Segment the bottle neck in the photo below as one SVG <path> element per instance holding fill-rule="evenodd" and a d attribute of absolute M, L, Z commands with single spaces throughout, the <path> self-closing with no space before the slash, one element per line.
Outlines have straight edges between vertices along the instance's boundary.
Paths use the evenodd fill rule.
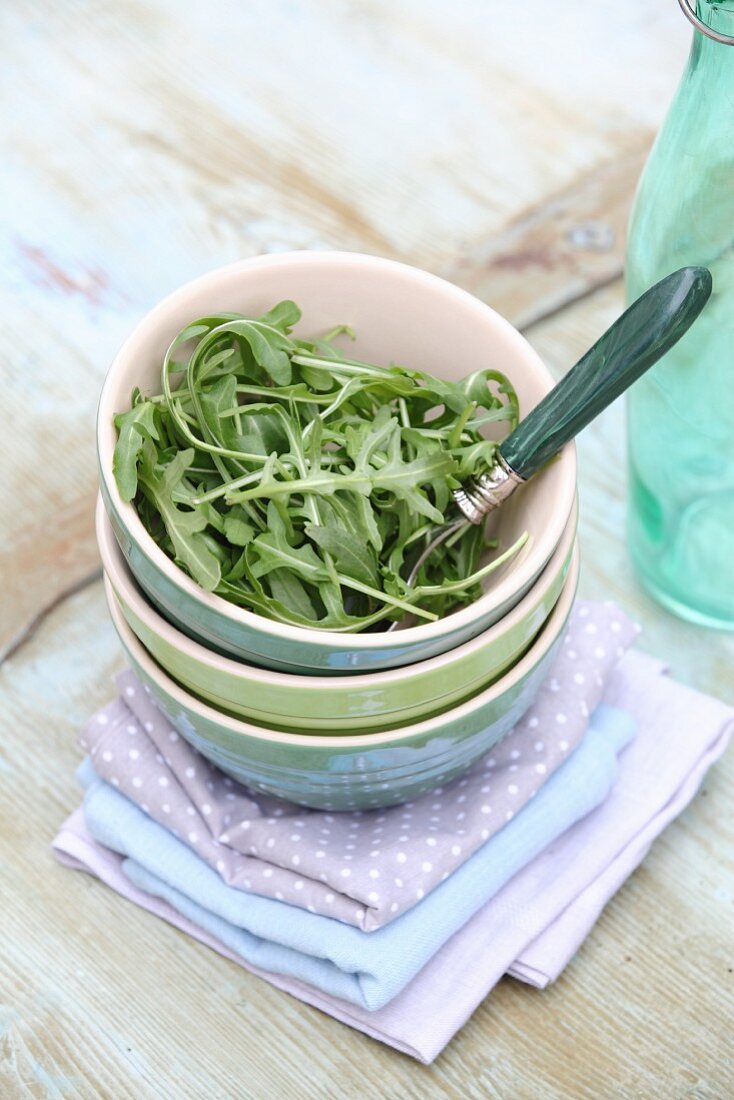
<path fill-rule="evenodd" d="M 695 0 L 695 7 L 698 18 L 707 26 L 719 33 L 727 35 L 734 39 L 734 0 Z M 706 36 L 702 31 L 694 30 L 694 48 L 697 44 L 700 49 L 709 51 L 713 48 L 719 51 L 727 51 L 731 56 L 731 61 L 734 65 L 734 47 L 716 41 Z"/>
<path fill-rule="evenodd" d="M 694 28 L 692 45 L 688 69 L 688 77 L 701 90 L 710 93 L 712 82 L 723 84 L 728 88 L 734 81 L 734 44 L 722 43 L 709 37 L 702 31 Z M 695 0 L 697 17 L 708 27 L 717 32 L 734 38 L 734 0 Z"/>

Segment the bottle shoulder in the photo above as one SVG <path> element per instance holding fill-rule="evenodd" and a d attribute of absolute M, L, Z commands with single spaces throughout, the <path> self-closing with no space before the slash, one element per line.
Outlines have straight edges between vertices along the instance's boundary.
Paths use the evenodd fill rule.
<path fill-rule="evenodd" d="M 633 202 L 627 241 L 627 270 L 632 289 L 643 288 L 677 267 L 691 263 L 701 263 L 709 266 L 720 257 L 723 241 L 729 241 L 734 220 L 734 132 L 731 142 L 717 140 L 710 128 L 699 123 L 698 133 L 685 103 L 683 114 L 676 112 L 674 104 L 655 142 L 642 173 Z"/>

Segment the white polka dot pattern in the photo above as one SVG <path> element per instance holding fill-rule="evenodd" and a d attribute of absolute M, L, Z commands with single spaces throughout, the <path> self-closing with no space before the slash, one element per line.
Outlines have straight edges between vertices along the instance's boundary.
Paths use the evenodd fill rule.
<path fill-rule="evenodd" d="M 129 670 L 119 677 L 120 696 L 89 722 L 81 738 L 98 774 L 143 808 L 153 818 L 180 837 L 231 886 L 265 895 L 372 931 L 419 902 L 517 813 L 576 747 L 586 731 L 589 716 L 600 700 L 608 674 L 636 636 L 636 628 L 613 604 L 581 603 L 575 609 L 567 636 L 552 671 L 530 709 L 506 738 L 460 780 L 392 809 L 335 814 L 308 810 L 241 786 L 200 756 L 168 722 Z"/>

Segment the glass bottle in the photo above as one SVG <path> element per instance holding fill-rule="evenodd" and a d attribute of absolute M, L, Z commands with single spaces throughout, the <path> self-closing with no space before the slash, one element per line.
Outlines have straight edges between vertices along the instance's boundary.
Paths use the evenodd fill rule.
<path fill-rule="evenodd" d="M 662 276 L 686 264 L 706 264 L 713 273 L 713 295 L 703 313 L 682 341 L 631 389 L 628 396 L 628 446 L 630 481 L 628 536 L 632 560 L 644 584 L 663 604 L 688 620 L 734 630 L 734 0 L 691 0 L 701 29 L 696 29 L 687 68 L 638 185 L 628 239 L 626 276 L 628 297 L 631 301 Z M 708 35 L 711 31 L 728 39 L 721 43 Z"/>

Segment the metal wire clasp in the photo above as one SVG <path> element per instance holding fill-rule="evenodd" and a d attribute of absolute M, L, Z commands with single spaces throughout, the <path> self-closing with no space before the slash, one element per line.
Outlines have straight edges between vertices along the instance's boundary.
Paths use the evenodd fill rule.
<path fill-rule="evenodd" d="M 710 27 L 701 20 L 696 13 L 695 6 L 695 0 L 678 0 L 679 5 L 689 22 L 701 33 L 713 40 L 726 45 L 734 45 L 734 36 L 728 35 L 717 31 Z"/>
<path fill-rule="evenodd" d="M 491 470 L 468 482 L 452 494 L 458 507 L 467 520 L 474 524 L 478 524 L 507 498 L 524 479 L 511 468 L 499 451 L 498 451 L 495 464 Z"/>

